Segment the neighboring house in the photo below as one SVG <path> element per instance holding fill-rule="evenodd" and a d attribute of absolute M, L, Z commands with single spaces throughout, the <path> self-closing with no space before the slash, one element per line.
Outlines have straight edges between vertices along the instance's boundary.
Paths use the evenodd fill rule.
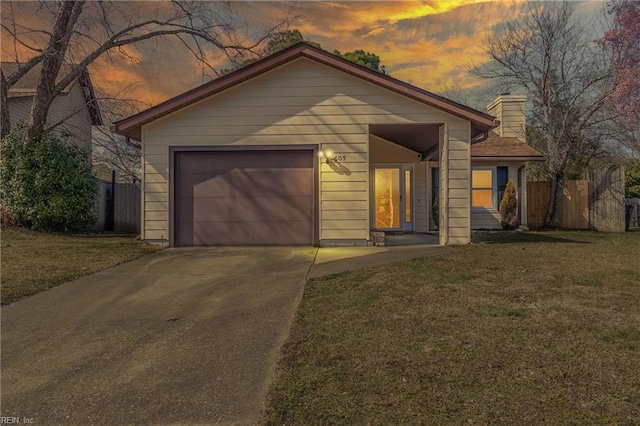
<path fill-rule="evenodd" d="M 347 61 L 305 44 L 298 44 L 114 124 L 113 131 L 142 143 L 142 239 L 168 243 L 173 246 L 210 245 L 361 245 L 369 242 L 371 230 L 418 232 L 435 231 L 429 215 L 434 194 L 438 193 L 440 213 L 440 244 L 469 244 L 473 227 L 499 228 L 498 201 L 505 178 L 513 178 L 525 199 L 524 161 L 543 159 L 540 153 L 522 142 L 524 119 L 524 97 L 507 95 L 499 97 L 489 108 L 496 117 L 464 106 L 424 90 Z M 526 205 L 521 205 L 521 218 L 526 218 Z"/>
<path fill-rule="evenodd" d="M 55 130 L 71 134 L 70 141 L 79 146 L 91 150 L 91 135 L 92 125 L 102 125 L 102 120 L 91 81 L 88 73 L 86 70 L 56 97 L 51 105 L 47 119 L 47 124 L 51 126 L 61 123 Z M 8 104 L 12 129 L 19 123 L 27 120 L 29 115 L 34 96 L 41 71 L 41 64 L 37 64 L 28 72 L 13 86 L 8 91 Z M 14 72 L 19 65 L 14 62 L 2 62 L 1 67 L 5 76 Z M 59 75 L 60 80 L 70 72 L 70 66 L 63 63 Z"/>

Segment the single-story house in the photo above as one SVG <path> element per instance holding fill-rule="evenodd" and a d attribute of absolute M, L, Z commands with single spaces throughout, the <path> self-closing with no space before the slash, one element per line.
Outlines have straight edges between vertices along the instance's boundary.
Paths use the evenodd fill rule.
<path fill-rule="evenodd" d="M 69 140 L 76 145 L 91 151 L 92 131 L 92 126 L 102 125 L 102 119 L 95 93 L 88 71 L 84 70 L 79 77 L 69 84 L 53 101 L 47 117 L 47 124 L 55 127 L 57 131 L 71 134 Z M 11 129 L 29 117 L 30 112 L 42 68 L 41 64 L 37 64 L 16 82 L 8 91 L 7 103 L 10 115 Z M 21 64 L 14 62 L 2 62 L 0 66 L 5 76 L 12 74 Z M 61 67 L 59 79 L 64 78 L 71 70 L 71 65 L 64 63 Z"/>
<path fill-rule="evenodd" d="M 524 96 L 501 95 L 489 107 L 489 113 L 478 111 L 406 83 L 342 59 L 302 42 L 114 124 L 113 131 L 142 143 L 142 239 L 177 246 L 208 245 L 362 245 L 371 240 L 371 230 L 425 233 L 439 228 L 440 244 L 469 244 L 472 228 L 500 228 L 498 206 L 502 190 L 510 177 L 518 185 L 521 200 L 525 200 L 525 161 L 542 160 L 541 153 L 524 143 Z M 430 221 L 434 197 L 439 201 L 439 226 Z M 526 220 L 526 204 L 520 203 L 521 217 Z"/>

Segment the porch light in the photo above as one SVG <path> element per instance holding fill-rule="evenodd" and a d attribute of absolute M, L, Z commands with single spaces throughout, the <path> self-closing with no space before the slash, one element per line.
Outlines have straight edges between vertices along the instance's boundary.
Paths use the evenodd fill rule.
<path fill-rule="evenodd" d="M 318 157 L 322 159 L 323 157 L 324 159 L 327 164 L 334 160 L 336 155 L 335 154 L 332 150 L 328 149 L 326 150 L 320 150 L 318 153 Z"/>

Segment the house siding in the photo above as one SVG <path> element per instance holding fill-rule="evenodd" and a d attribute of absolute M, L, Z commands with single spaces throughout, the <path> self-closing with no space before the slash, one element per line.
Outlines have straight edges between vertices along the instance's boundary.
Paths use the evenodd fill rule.
<path fill-rule="evenodd" d="M 471 127 L 469 122 L 462 123 L 447 123 L 440 145 L 441 156 L 440 161 L 440 240 L 441 244 L 461 245 L 470 243 L 470 149 Z"/>
<path fill-rule="evenodd" d="M 346 156 L 346 160 L 337 164 L 320 161 L 320 240 L 368 240 L 370 211 L 369 194 L 369 124 L 402 123 L 435 123 L 450 122 L 455 131 L 453 149 L 469 150 L 469 122 L 330 67 L 305 58 L 300 58 L 218 94 L 143 126 L 143 162 L 144 180 L 143 238 L 150 240 L 168 240 L 169 147 L 190 146 L 313 145 Z"/>
<path fill-rule="evenodd" d="M 526 118 L 525 114 L 526 96 L 518 95 L 501 95 L 487 107 L 489 113 L 497 117 L 500 122 L 500 126 L 494 130 L 499 136 L 506 137 L 516 137 L 525 142 L 525 124 Z"/>
<path fill-rule="evenodd" d="M 55 130 L 59 131 L 64 131 L 71 134 L 70 141 L 76 145 L 91 150 L 91 137 L 92 121 L 81 86 L 77 80 L 67 92 L 56 97 L 52 103 L 47 118 L 47 124 L 52 125 L 64 120 L 64 123 Z M 12 97 L 8 99 L 8 103 L 10 111 L 11 128 L 15 128 L 18 123 L 26 121 L 29 116 L 33 99 L 32 95 L 23 97 Z"/>

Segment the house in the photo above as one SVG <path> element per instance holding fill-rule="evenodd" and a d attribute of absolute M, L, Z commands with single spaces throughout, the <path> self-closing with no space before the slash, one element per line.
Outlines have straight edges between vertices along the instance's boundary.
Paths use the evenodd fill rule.
<path fill-rule="evenodd" d="M 501 95 L 490 107 L 491 114 L 477 111 L 393 78 L 375 72 L 308 45 L 301 43 L 184 93 L 154 107 L 113 124 L 113 131 L 142 143 L 142 239 L 177 246 L 208 245 L 364 245 L 371 239 L 371 230 L 425 232 L 436 230 L 429 217 L 434 195 L 439 197 L 440 244 L 469 244 L 472 228 L 499 228 L 497 208 L 500 192 L 508 177 L 517 182 L 524 200 L 524 161 L 542 159 L 541 154 L 523 142 L 524 97 L 512 95 Z"/>
<path fill-rule="evenodd" d="M 80 76 L 65 88 L 54 100 L 50 108 L 46 123 L 51 126 L 61 123 L 56 130 L 71 134 L 69 140 L 80 147 L 91 150 L 91 134 L 92 126 L 102 125 L 102 119 L 97 103 L 95 93 L 88 73 L 85 69 Z M 29 115 L 41 70 L 41 63 L 31 69 L 13 86 L 9 89 L 7 102 L 9 110 L 12 130 L 19 123 L 27 120 Z M 5 76 L 11 74 L 18 68 L 19 64 L 14 62 L 2 62 L 1 67 Z M 70 65 L 63 63 L 58 77 L 61 79 L 71 71 Z"/>

